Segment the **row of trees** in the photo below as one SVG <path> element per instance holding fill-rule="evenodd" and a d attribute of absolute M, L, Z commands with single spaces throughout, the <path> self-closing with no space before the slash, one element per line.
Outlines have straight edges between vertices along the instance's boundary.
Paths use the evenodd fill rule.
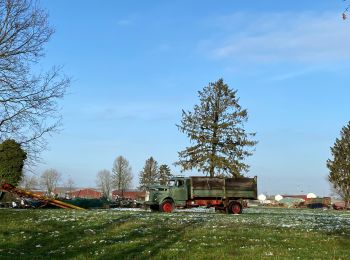
<path fill-rule="evenodd" d="M 111 171 L 105 169 L 98 172 L 97 175 L 96 183 L 102 192 L 104 197 L 108 197 L 113 189 L 117 189 L 123 197 L 124 192 L 131 187 L 133 177 L 132 170 L 128 160 L 122 156 L 118 156 L 114 161 L 113 166 Z M 141 170 L 139 174 L 139 189 L 143 190 L 149 185 L 157 183 L 166 184 L 169 179 L 172 175 L 169 166 L 165 164 L 158 166 L 158 162 L 152 157 L 146 160 L 146 161 L 142 171 Z"/>
<path fill-rule="evenodd" d="M 146 161 L 142 171 L 140 171 L 139 176 L 139 187 L 142 191 L 143 190 L 149 185 L 156 183 L 160 183 L 161 185 L 165 185 L 171 177 L 172 175 L 169 166 L 165 164 L 158 166 L 158 162 L 152 157 L 146 160 Z"/>
<path fill-rule="evenodd" d="M 112 174 L 110 171 L 105 169 L 98 172 L 97 175 L 97 185 L 101 190 L 104 197 L 109 197 L 110 193 L 113 188 L 118 190 L 123 194 L 126 189 L 130 188 L 133 177 L 132 173 L 132 169 L 130 165 L 128 160 L 122 156 L 118 156 L 114 161 L 112 169 Z"/>
<path fill-rule="evenodd" d="M 23 168 L 26 157 L 26 152 L 22 149 L 20 144 L 13 140 L 7 140 L 0 144 L 0 178 L 1 182 L 6 182 L 15 185 L 19 185 L 28 190 L 36 189 L 40 187 L 46 190 L 48 194 L 52 194 L 57 186 L 61 184 L 72 191 L 75 185 L 71 177 L 64 183 L 62 183 L 62 176 L 56 169 L 49 169 L 43 172 L 41 176 L 37 177 L 34 175 L 23 175 Z M 102 190 L 103 196 L 107 197 L 110 195 L 112 188 L 116 189 L 121 192 L 122 197 L 124 191 L 129 188 L 130 188 L 133 177 L 131 167 L 128 160 L 122 156 L 118 156 L 113 163 L 112 172 L 105 170 L 99 171 L 97 175 L 97 186 Z M 165 164 L 158 166 L 158 162 L 152 157 L 146 160 L 145 165 L 139 175 L 139 188 L 144 190 L 147 186 L 155 183 L 166 184 L 171 176 L 171 174 L 169 166 Z"/>
<path fill-rule="evenodd" d="M 47 169 L 39 176 L 38 177 L 34 175 L 24 175 L 20 182 L 20 186 L 27 190 L 33 190 L 41 188 L 41 189 L 45 190 L 48 195 L 53 195 L 55 191 L 55 189 L 59 186 L 64 186 L 67 190 L 68 192 L 72 192 L 76 186 L 74 180 L 70 177 L 64 180 L 61 173 L 54 169 Z"/>

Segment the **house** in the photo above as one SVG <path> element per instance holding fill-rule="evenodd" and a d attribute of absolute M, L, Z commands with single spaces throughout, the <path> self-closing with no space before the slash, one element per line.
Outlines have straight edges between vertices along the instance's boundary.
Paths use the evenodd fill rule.
<path fill-rule="evenodd" d="M 79 189 L 74 191 L 68 194 L 72 198 L 77 198 L 94 199 L 99 199 L 102 197 L 102 193 L 99 191 L 95 189 L 89 188 L 82 188 L 84 189 Z"/>

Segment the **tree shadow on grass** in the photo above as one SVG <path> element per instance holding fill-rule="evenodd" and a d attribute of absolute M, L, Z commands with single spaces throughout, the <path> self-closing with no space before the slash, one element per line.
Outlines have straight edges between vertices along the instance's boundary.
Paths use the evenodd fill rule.
<path fill-rule="evenodd" d="M 98 226 L 94 226 L 93 229 L 86 225 L 78 226 L 72 229 L 72 223 L 63 223 L 55 221 L 51 221 L 48 223 L 44 223 L 39 226 L 35 225 L 33 230 L 24 232 L 22 235 L 28 237 L 25 239 L 20 239 L 14 242 L 9 241 L 1 246 L 8 252 L 0 252 L 0 259 L 13 259 L 14 255 L 18 259 L 46 259 L 73 258 L 80 255 L 88 256 L 86 253 L 97 247 L 88 240 L 99 239 L 100 237 L 101 231 L 109 226 L 113 225 L 115 228 L 126 223 L 128 220 L 132 219 L 132 215 L 128 216 L 122 215 L 117 217 L 114 216 L 109 223 L 104 223 Z M 10 232 L 18 233 L 24 229 L 19 226 L 18 229 L 14 229 Z M 7 236 L 9 235 L 9 231 L 4 230 L 2 235 Z"/>
<path fill-rule="evenodd" d="M 24 235 L 33 238 L 27 239 L 19 239 L 15 242 L 9 240 L 6 245 L 7 255 L 0 251 L 0 258 L 5 259 L 25 259 L 68 259 L 84 259 L 89 258 L 102 259 L 139 259 L 157 256 L 162 250 L 166 250 L 178 241 L 182 240 L 184 234 L 188 229 L 193 228 L 198 224 L 196 220 L 192 220 L 185 223 L 175 224 L 170 222 L 173 217 L 164 214 L 145 213 L 141 214 L 129 214 L 113 215 L 100 224 L 92 227 L 84 224 L 71 229 L 72 223 L 69 224 L 56 221 L 51 221 L 47 223 L 32 225 L 33 229 L 31 231 L 26 231 Z M 19 228 L 13 232 L 18 232 L 23 229 Z M 179 216 L 174 216 L 178 220 Z M 141 219 L 144 215 L 145 219 Z M 12 252 L 11 256 L 8 252 Z"/>
<path fill-rule="evenodd" d="M 136 231 L 132 231 L 125 237 L 125 241 L 134 241 L 142 238 L 142 242 L 136 243 L 134 245 L 123 248 L 119 248 L 118 250 L 113 250 L 113 252 L 107 252 L 99 259 L 104 259 L 109 257 L 113 258 L 122 259 L 141 259 L 153 257 L 158 256 L 162 250 L 168 250 L 175 244 L 183 239 L 184 233 L 191 229 L 196 228 L 197 223 L 194 221 L 178 226 L 174 228 L 170 227 L 165 224 L 160 228 L 153 228 L 150 232 L 142 234 L 142 233 Z M 176 256 L 176 252 L 174 256 Z"/>

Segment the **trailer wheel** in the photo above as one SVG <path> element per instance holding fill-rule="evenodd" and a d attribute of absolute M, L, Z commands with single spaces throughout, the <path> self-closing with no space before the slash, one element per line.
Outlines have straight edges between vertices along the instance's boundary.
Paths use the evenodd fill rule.
<path fill-rule="evenodd" d="M 162 212 L 170 213 L 174 210 L 174 206 L 172 201 L 168 199 L 167 199 L 163 201 L 160 208 Z"/>
<path fill-rule="evenodd" d="M 241 214 L 243 209 L 242 205 L 239 202 L 235 201 L 233 202 L 231 202 L 229 206 L 229 213 L 234 214 Z"/>

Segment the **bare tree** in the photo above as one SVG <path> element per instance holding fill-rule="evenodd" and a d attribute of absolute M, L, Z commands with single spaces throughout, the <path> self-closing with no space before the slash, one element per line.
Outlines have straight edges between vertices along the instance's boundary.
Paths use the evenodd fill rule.
<path fill-rule="evenodd" d="M 110 171 L 106 170 L 102 170 L 98 172 L 97 177 L 97 181 L 96 179 L 97 185 L 101 190 L 104 198 L 108 198 L 110 196 L 112 185 L 112 177 Z"/>
<path fill-rule="evenodd" d="M 69 194 L 71 194 L 74 189 L 76 185 L 74 181 L 70 176 L 65 182 L 64 186 L 66 187 Z"/>
<path fill-rule="evenodd" d="M 31 163 L 38 159 L 39 152 L 46 147 L 45 136 L 59 129 L 61 117 L 58 114 L 58 100 L 63 98 L 70 81 L 67 77 L 61 75 L 61 68 L 55 67 L 48 71 L 34 74 L 34 68 L 44 54 L 43 50 L 45 43 L 49 41 L 54 31 L 48 24 L 48 16 L 46 12 L 39 8 L 36 1 L 24 0 L 0 0 L 0 141 L 11 138 L 22 144 L 28 155 Z"/>
<path fill-rule="evenodd" d="M 39 186 L 39 182 L 38 178 L 34 175 L 24 174 L 24 175 L 21 181 L 20 186 L 24 188 L 26 190 L 35 190 Z"/>
<path fill-rule="evenodd" d="M 61 175 L 57 170 L 53 169 L 48 169 L 43 172 L 40 178 L 40 182 L 42 187 L 46 190 L 48 195 L 51 196 L 54 192 L 54 191 L 61 179 Z"/>
<path fill-rule="evenodd" d="M 113 164 L 112 173 L 113 171 L 113 178 L 114 186 L 115 186 L 117 190 L 121 192 L 121 196 L 123 197 L 124 193 L 125 190 L 130 187 L 132 179 L 132 170 L 127 159 L 126 159 L 122 156 L 118 156 L 115 160 Z"/>

